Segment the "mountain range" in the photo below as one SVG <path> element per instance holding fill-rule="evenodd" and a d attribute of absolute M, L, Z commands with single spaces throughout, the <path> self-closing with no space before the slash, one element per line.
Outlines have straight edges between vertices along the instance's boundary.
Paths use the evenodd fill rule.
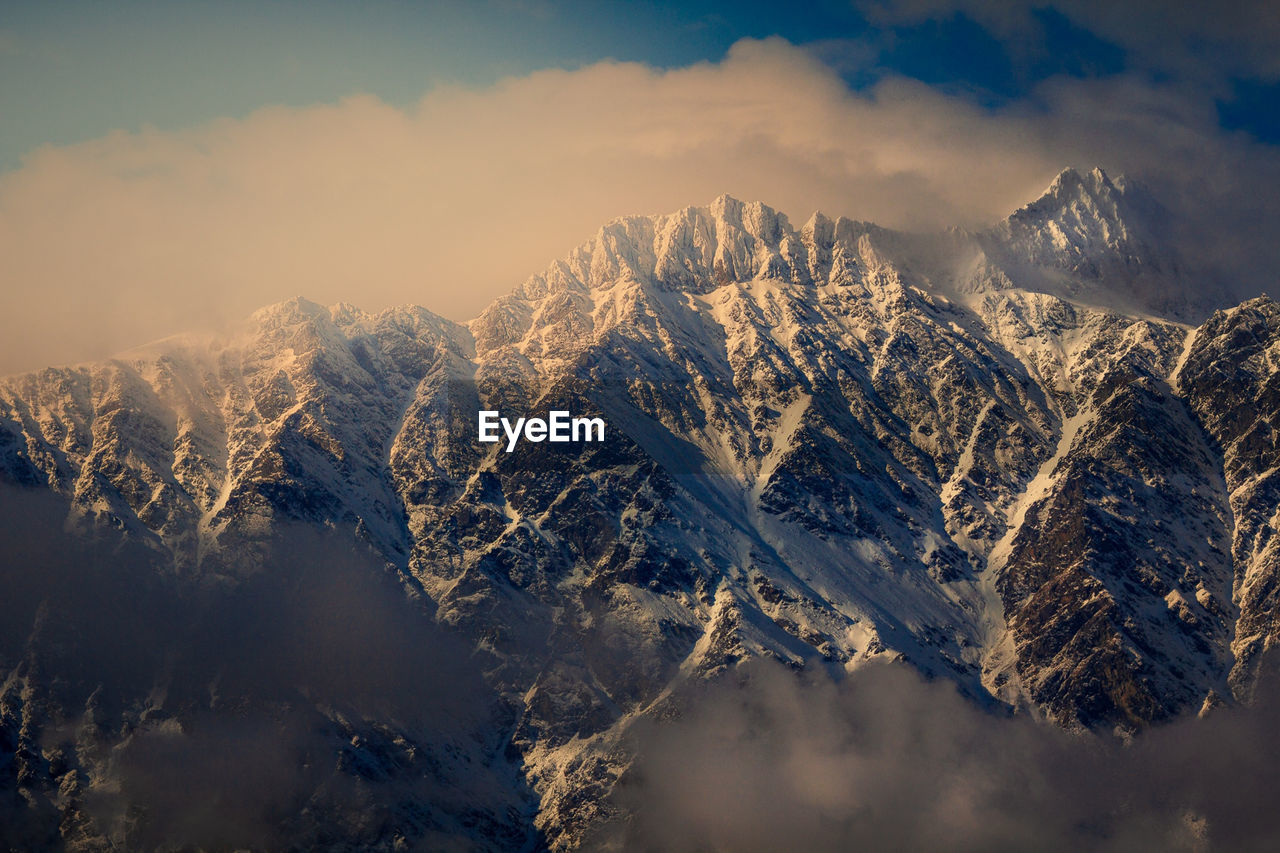
<path fill-rule="evenodd" d="M 798 228 L 770 207 L 722 196 L 706 207 L 619 219 L 462 325 L 413 306 L 372 313 L 296 299 L 259 310 L 235 336 L 176 336 L 99 363 L 46 369 L 0 380 L 0 475 L 10 507 L 40 508 L 4 540 L 15 578 L 51 560 L 67 584 L 140 590 L 68 603 L 30 579 L 11 605 L 0 660 L 0 787 L 37 841 L 103 850 L 130 831 L 162 844 L 206 829 L 158 821 L 163 806 L 127 757 L 206 735 L 229 718 L 305 719 L 309 777 L 280 808 L 292 837 L 360 849 L 455 840 L 483 848 L 573 849 L 616 813 L 609 796 L 633 762 L 629 735 L 639 723 L 678 715 L 683 692 L 761 659 L 840 673 L 890 661 L 947 684 L 990 713 L 1028 714 L 1073 731 L 1135 733 L 1172 718 L 1251 700 L 1265 653 L 1279 637 L 1280 548 L 1274 536 L 1280 505 L 1280 306 L 1264 295 L 1232 306 L 1223 290 L 1200 279 L 1164 227 L 1161 207 L 1141 184 L 1065 169 L 1042 196 L 988 230 L 914 234 L 816 214 Z M 293 613 L 316 578 L 380 616 L 375 624 L 348 620 L 353 648 L 400 662 L 378 689 L 415 680 L 467 687 L 465 709 L 433 695 L 387 709 L 360 677 L 331 686 L 295 660 L 234 700 L 225 661 L 174 638 L 204 624 L 206 646 L 275 659 L 244 611 L 308 632 L 259 602 Z M 604 419 L 604 443 L 501 446 L 476 441 L 480 409 L 525 415 L 564 410 Z M 99 599 L 120 611 L 109 636 L 150 624 L 136 673 L 73 666 L 105 629 L 87 615 Z M 373 605 L 322 565 L 339 553 L 378 594 Z M 377 808 L 361 813 L 328 805 L 345 779 Z M 447 652 L 463 670 L 419 660 L 424 645 Z M 452 780 L 453 799 L 420 779 Z M 428 722 L 411 722 L 414 707 L 438 708 Z M 335 657 L 356 672 L 367 659 Z"/>

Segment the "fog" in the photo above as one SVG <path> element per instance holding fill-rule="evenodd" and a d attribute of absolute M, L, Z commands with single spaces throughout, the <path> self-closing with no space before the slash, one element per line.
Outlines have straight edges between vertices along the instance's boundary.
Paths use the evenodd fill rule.
<path fill-rule="evenodd" d="M 376 309 L 411 302 L 463 321 L 620 215 L 665 213 L 727 193 L 780 208 L 799 226 L 815 210 L 911 229 L 991 223 L 1038 195 L 1063 166 L 1101 167 L 1143 178 L 1180 219 L 1179 246 L 1245 295 L 1270 287 L 1280 256 L 1280 196 L 1257 188 L 1280 186 L 1280 161 L 1275 148 L 1220 128 L 1211 90 L 1136 71 L 1103 78 L 1051 78 L 1000 108 L 979 107 L 970 97 L 890 74 L 865 91 L 853 91 L 812 51 L 775 39 L 739 41 L 722 61 L 662 71 L 636 63 L 600 62 L 573 71 L 547 70 L 476 89 L 439 87 L 405 110 L 365 95 L 307 108 L 275 107 L 178 131 L 122 131 L 82 144 L 34 149 L 17 169 L 0 176 L 0 256 L 5 257 L 4 311 L 0 313 L 0 374 L 99 357 L 186 329 L 232 325 L 258 307 L 296 295 Z"/>
<path fill-rule="evenodd" d="M 523 786 L 502 752 L 502 706 L 484 684 L 466 643 L 436 627 L 429 609 L 354 541 L 338 534 L 287 528 L 259 547 L 248 576 L 233 584 L 215 577 L 179 578 L 149 549 L 101 532 L 87 540 L 62 534 L 66 505 L 47 494 L 0 487 L 0 771 L 0 848 L 54 848 L 60 822 L 70 821 L 66 839 L 102 837 L 125 849 L 168 849 L 189 845 L 208 849 L 271 848 L 342 841 L 364 847 L 403 837 L 410 843 L 438 847 L 489 824 L 492 837 L 525 837 Z"/>
<path fill-rule="evenodd" d="M 627 815 L 601 833 L 596 845 L 631 850 L 835 851 L 840 850 L 1270 850 L 1280 841 L 1273 800 L 1280 773 L 1280 695 L 1272 675 L 1252 709 L 1221 709 L 1201 720 L 1192 717 L 1149 730 L 1128 741 L 1106 734 L 1069 733 L 1047 723 L 983 710 L 945 682 L 926 682 L 904 666 L 872 665 L 838 681 L 820 673 L 797 674 L 764 661 L 740 671 L 738 679 L 695 691 L 677 718 L 639 725 L 632 742 L 639 756 L 614 798 Z"/>

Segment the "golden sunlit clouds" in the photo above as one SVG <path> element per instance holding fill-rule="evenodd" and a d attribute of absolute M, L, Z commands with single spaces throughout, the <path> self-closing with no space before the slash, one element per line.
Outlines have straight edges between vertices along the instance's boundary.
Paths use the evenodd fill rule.
<path fill-rule="evenodd" d="M 803 50 L 773 39 L 739 42 L 723 61 L 661 72 L 640 64 L 601 63 L 573 71 L 542 71 L 479 90 L 437 88 L 406 112 L 367 95 L 304 109 L 264 108 L 241 120 L 224 119 L 181 132 L 118 132 L 86 144 L 36 150 L 13 172 L 0 176 L 0 257 L 4 257 L 5 311 L 0 322 L 0 374 L 100 356 L 174 332 L 238 320 L 262 305 L 300 294 L 323 303 L 348 301 L 370 310 L 410 302 L 462 321 L 621 214 L 667 212 L 726 193 L 771 204 L 800 222 L 816 209 L 893 226 L 927 228 L 992 222 L 1035 195 L 1064 164 L 1128 168 L 1167 156 L 1214 158 L 1226 146 L 1193 114 L 1174 114 L 1157 98 L 1138 130 L 1133 118 L 1153 96 L 1150 87 L 1130 82 L 1046 87 L 1040 107 L 991 113 L 921 84 L 894 77 L 859 95 Z"/>

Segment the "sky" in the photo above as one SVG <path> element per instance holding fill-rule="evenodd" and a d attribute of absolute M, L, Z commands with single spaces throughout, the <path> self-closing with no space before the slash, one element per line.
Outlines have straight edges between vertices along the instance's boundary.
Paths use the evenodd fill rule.
<path fill-rule="evenodd" d="M 799 224 L 816 210 L 902 228 L 981 227 L 1034 198 L 1065 165 L 1141 177 L 1203 234 L 1200 249 L 1251 290 L 1263 290 L 1280 254 L 1280 4 L 1079 0 L 1025 4 L 953 0 L 819 0 L 800 11 L 776 3 L 372 2 L 0 2 L 0 374 L 95 358 L 186 329 L 234 324 L 258 307 L 297 295 L 375 310 L 411 302 L 463 322 L 618 215 L 665 213 L 727 193 L 776 206 Z"/>

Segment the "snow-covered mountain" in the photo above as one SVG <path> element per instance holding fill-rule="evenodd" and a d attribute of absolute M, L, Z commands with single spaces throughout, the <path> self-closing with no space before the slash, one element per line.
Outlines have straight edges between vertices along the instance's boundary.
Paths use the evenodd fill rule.
<path fill-rule="evenodd" d="M 498 709 L 495 726 L 433 762 L 466 761 L 521 781 L 489 811 L 472 841 L 506 847 L 530 820 L 551 847 L 571 847 L 601 817 L 605 795 L 627 766 L 626 733 L 639 720 L 665 713 L 681 688 L 761 657 L 848 669 L 886 658 L 953 681 L 974 701 L 1040 713 L 1065 726 L 1132 730 L 1188 710 L 1249 697 L 1261 653 L 1275 643 L 1280 451 L 1276 436 L 1280 307 L 1266 297 L 1214 312 L 1161 232 L 1159 207 L 1123 180 L 1065 170 L 1039 199 L 983 233 L 906 234 L 816 214 L 798 230 L 771 208 L 726 197 L 666 216 L 621 218 L 461 326 L 415 306 L 372 314 L 295 299 L 257 312 L 242 336 L 224 340 L 171 339 L 100 364 L 49 369 L 0 381 L 0 477 L 32 494 L 52 492 L 74 531 L 120 531 L 178 589 L 236 588 L 273 569 L 267 544 L 278 530 L 300 526 L 353 532 L 387 566 L 422 613 L 464 643 Z M 15 755 L 5 784 L 72 823 L 86 789 L 110 784 L 110 766 L 93 754 L 193 710 L 166 706 L 165 675 L 116 710 L 120 734 L 100 734 L 53 758 L 39 747 L 41 733 L 76 710 L 37 666 L 29 646 L 6 666 L 0 721 Z M 598 444 L 523 444 L 513 452 L 475 440 L 479 409 L 542 415 L 553 408 L 604 417 L 608 440 Z M 395 724 L 316 703 L 345 749 L 372 767 L 398 766 Z M 351 844 L 384 844 L 427 831 L 399 812 Z"/>

